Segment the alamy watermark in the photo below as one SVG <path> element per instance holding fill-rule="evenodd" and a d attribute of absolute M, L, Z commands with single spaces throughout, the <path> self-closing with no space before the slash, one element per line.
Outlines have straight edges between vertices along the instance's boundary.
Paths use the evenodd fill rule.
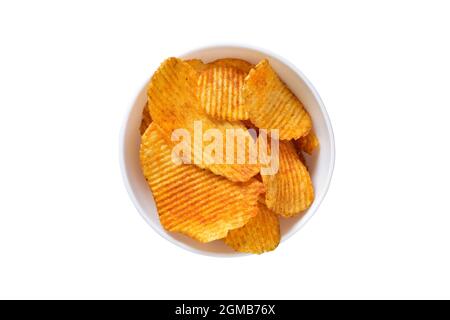
<path fill-rule="evenodd" d="M 259 164 L 261 167 L 261 175 L 273 175 L 277 173 L 279 168 L 279 129 L 259 129 L 259 134 L 253 129 L 230 128 L 225 130 L 225 137 L 221 130 L 217 129 L 211 129 L 203 130 L 202 121 L 194 121 L 193 138 L 189 130 L 182 128 L 177 129 L 172 132 L 171 139 L 175 144 L 172 150 L 172 161 L 178 165 L 183 163 L 188 164 L 199 164 L 203 163 L 207 165 L 216 164 L 238 164 L 242 165 L 247 164 L 254 165 Z"/>

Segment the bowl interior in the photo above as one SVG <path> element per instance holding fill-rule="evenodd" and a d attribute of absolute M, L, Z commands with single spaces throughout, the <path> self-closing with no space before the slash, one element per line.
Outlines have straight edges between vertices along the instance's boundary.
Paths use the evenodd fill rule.
<path fill-rule="evenodd" d="M 313 87 L 301 72 L 288 62 L 281 58 L 262 50 L 241 47 L 225 46 L 217 46 L 198 49 L 180 56 L 185 59 L 199 58 L 206 62 L 221 58 L 240 58 L 255 64 L 264 58 L 268 59 L 273 68 L 292 91 L 302 102 L 310 114 L 314 124 L 314 130 L 320 141 L 320 150 L 316 151 L 313 156 L 305 156 L 315 189 L 315 201 L 309 209 L 300 215 L 289 219 L 280 219 L 282 242 L 299 230 L 316 211 L 327 191 L 334 166 L 334 141 L 331 126 L 325 109 L 318 95 Z M 139 93 L 127 117 L 123 130 L 121 156 L 121 165 L 125 183 L 128 191 L 136 207 L 145 220 L 163 237 L 179 246 L 194 252 L 204 254 L 216 256 L 243 256 L 228 247 L 220 240 L 205 244 L 200 243 L 180 234 L 167 232 L 160 224 L 154 200 L 140 168 L 139 157 L 140 136 L 139 129 L 143 109 L 146 103 L 146 84 Z"/>

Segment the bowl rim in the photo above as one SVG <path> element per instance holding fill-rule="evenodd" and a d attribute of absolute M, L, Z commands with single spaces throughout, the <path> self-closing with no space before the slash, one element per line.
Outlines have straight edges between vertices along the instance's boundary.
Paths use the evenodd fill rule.
<path fill-rule="evenodd" d="M 330 142 L 330 159 L 329 168 L 326 177 L 326 182 L 321 197 L 314 200 L 314 208 L 310 208 L 307 213 L 290 231 L 288 234 L 282 237 L 280 244 L 287 240 L 295 234 L 314 216 L 328 193 L 334 171 L 336 154 L 334 133 L 328 113 L 324 104 L 319 94 L 314 86 L 301 70 L 298 69 L 293 63 L 268 49 L 262 47 L 244 44 L 232 43 L 234 44 L 221 43 L 200 46 L 175 56 L 180 57 L 188 56 L 200 51 L 208 50 L 233 49 L 245 49 L 259 52 L 269 57 L 273 57 L 281 62 L 296 73 L 304 82 L 311 92 L 319 107 L 324 119 L 329 136 Z M 128 169 L 126 165 L 126 159 L 125 150 L 127 129 L 130 120 L 130 116 L 137 98 L 147 86 L 149 79 L 147 79 L 143 86 L 133 95 L 133 99 L 129 106 L 124 112 L 124 116 L 120 130 L 119 137 L 119 161 L 122 179 L 126 190 L 134 206 L 141 216 L 154 231 L 166 240 L 176 246 L 193 253 L 211 257 L 232 258 L 237 257 L 254 256 L 250 254 L 236 252 L 235 254 L 229 254 L 217 252 L 210 252 L 194 248 L 179 241 L 175 241 L 166 234 L 162 229 L 155 226 L 153 222 L 149 220 L 145 211 L 141 206 L 134 193 L 128 173 Z"/>

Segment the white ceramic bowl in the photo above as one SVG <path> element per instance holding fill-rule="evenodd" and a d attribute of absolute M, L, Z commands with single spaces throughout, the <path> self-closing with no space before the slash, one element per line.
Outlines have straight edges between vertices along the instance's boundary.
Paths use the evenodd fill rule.
<path fill-rule="evenodd" d="M 317 210 L 327 192 L 333 172 L 335 156 L 335 148 L 332 127 L 324 105 L 315 89 L 303 74 L 293 65 L 284 59 L 266 50 L 242 46 L 222 45 L 199 48 L 179 56 L 186 59 L 198 58 L 207 63 L 216 59 L 230 57 L 243 59 L 255 64 L 267 57 L 271 65 L 282 79 L 305 106 L 312 118 L 315 132 L 320 141 L 320 149 L 311 157 L 307 156 L 306 159 L 315 189 L 315 199 L 312 205 L 305 213 L 289 219 L 280 219 L 281 227 L 282 241 L 286 240 L 301 228 Z M 180 234 L 167 232 L 160 224 L 157 211 L 153 197 L 140 168 L 139 157 L 140 136 L 139 129 L 143 107 L 146 103 L 146 83 L 140 91 L 127 114 L 120 138 L 120 164 L 125 185 L 134 204 L 141 215 L 153 229 L 170 242 L 190 251 L 196 253 L 219 257 L 244 256 L 231 250 L 220 240 L 205 244 L 200 243 Z M 162 62 L 166 57 L 161 57 Z"/>

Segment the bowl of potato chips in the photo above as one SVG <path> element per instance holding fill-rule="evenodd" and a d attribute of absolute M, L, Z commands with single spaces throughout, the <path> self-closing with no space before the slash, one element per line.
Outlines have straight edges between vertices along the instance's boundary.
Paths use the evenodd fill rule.
<path fill-rule="evenodd" d="M 213 256 L 228 257 L 270 252 L 300 229 L 318 209 L 327 192 L 334 168 L 335 150 L 333 131 L 324 105 L 314 87 L 296 67 L 284 59 L 266 50 L 242 46 L 221 45 L 201 48 L 176 56 L 164 59 L 137 95 L 126 117 L 120 140 L 120 158 L 122 173 L 127 190 L 136 208 L 149 225 L 164 238 L 177 245 L 192 252 Z"/>

